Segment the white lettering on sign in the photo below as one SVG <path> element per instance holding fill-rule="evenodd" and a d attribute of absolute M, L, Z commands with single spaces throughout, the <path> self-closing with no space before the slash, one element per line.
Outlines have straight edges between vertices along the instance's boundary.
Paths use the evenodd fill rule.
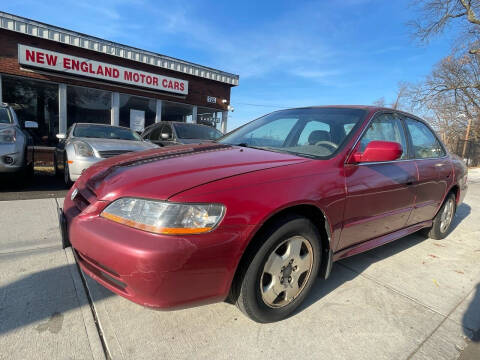
<path fill-rule="evenodd" d="M 50 70 L 115 82 L 169 92 L 188 95 L 188 81 L 160 75 L 124 67 L 69 55 L 42 49 L 19 44 L 18 49 L 18 58 L 20 64 Z"/>
<path fill-rule="evenodd" d="M 216 97 L 208 96 L 207 97 L 207 102 L 210 103 L 216 103 L 216 99 L 217 101 Z"/>

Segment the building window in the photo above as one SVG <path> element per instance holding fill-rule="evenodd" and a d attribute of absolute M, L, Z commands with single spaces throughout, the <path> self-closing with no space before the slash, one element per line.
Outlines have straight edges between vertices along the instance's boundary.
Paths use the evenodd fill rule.
<path fill-rule="evenodd" d="M 152 99 L 134 96 L 126 94 L 120 94 L 119 126 L 122 126 L 131 128 L 138 131 L 143 127 L 144 128 L 154 123 L 156 114 L 156 101 Z"/>
<path fill-rule="evenodd" d="M 67 125 L 68 129 L 73 123 L 96 123 L 111 124 L 111 92 L 96 89 L 72 86 L 67 86 Z"/>
<path fill-rule="evenodd" d="M 162 108 L 162 121 L 171 121 L 188 122 L 192 122 L 193 106 L 188 104 L 177 103 L 173 102 L 165 101 L 164 100 Z"/>
<path fill-rule="evenodd" d="M 59 109 L 58 102 L 58 85 L 45 82 L 30 80 L 24 78 L 10 77 L 2 74 L 3 101 L 12 105 L 16 112 L 18 119 L 23 123 L 26 121 L 36 121 L 38 124 L 38 129 L 30 129 L 29 131 L 33 136 L 36 145 L 50 146 L 55 145 L 57 141 L 56 136 L 58 132 L 58 113 Z"/>

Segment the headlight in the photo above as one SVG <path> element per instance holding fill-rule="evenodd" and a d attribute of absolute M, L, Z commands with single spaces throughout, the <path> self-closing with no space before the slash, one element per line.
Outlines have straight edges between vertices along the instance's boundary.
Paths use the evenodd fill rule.
<path fill-rule="evenodd" d="M 14 143 L 16 140 L 16 132 L 14 128 L 6 128 L 8 129 L 0 130 L 0 143 Z"/>
<path fill-rule="evenodd" d="M 105 218 L 115 222 L 146 231 L 159 234 L 180 235 L 205 233 L 212 230 L 222 219 L 225 212 L 224 206 L 217 204 L 186 204 L 131 198 L 121 198 L 108 205 L 100 215 Z"/>
<path fill-rule="evenodd" d="M 94 156 L 93 150 L 91 146 L 85 142 L 81 141 L 77 141 L 73 143 L 74 148 L 77 156 L 86 157 L 90 157 Z"/>

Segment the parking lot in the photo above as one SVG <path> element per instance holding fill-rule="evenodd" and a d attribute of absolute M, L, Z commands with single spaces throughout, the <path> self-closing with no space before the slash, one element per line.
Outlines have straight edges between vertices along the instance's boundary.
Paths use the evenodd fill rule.
<path fill-rule="evenodd" d="M 234 358 L 327 359 L 479 359 L 480 322 L 480 170 L 470 171 L 470 188 L 464 204 L 458 208 L 453 231 L 444 241 L 428 240 L 415 234 L 374 250 L 336 263 L 328 280 L 319 280 L 305 303 L 295 315 L 279 323 L 257 324 L 244 317 L 234 306 L 222 303 L 172 312 L 153 311 L 134 304 L 108 291 L 87 277 L 84 285 L 70 249 L 62 250 L 57 224 L 56 207 L 62 203 L 60 188 L 26 190 L 27 194 L 16 195 L 13 191 L 0 191 L 0 212 L 3 226 L 0 235 L 0 359 L 66 358 L 73 359 L 184 359 L 189 358 L 230 359 Z"/>

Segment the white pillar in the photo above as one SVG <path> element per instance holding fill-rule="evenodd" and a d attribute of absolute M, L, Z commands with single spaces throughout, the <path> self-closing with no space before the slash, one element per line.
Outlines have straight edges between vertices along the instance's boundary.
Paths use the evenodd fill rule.
<path fill-rule="evenodd" d="M 156 99 L 156 110 L 155 123 L 158 123 L 162 121 L 162 115 L 163 101 L 159 99 Z"/>
<path fill-rule="evenodd" d="M 58 89 L 58 93 L 59 115 L 59 134 L 66 134 L 67 128 L 67 85 L 65 84 L 59 84 Z"/>
<path fill-rule="evenodd" d="M 197 113 L 198 109 L 196 105 L 193 106 L 192 115 L 192 121 L 193 123 L 197 123 Z"/>
<path fill-rule="evenodd" d="M 224 111 L 222 112 L 221 129 L 222 129 L 221 131 L 225 134 L 227 131 L 227 125 L 228 115 L 228 111 Z"/>
<path fill-rule="evenodd" d="M 0 104 L 3 103 L 3 99 L 2 84 L 2 76 L 0 73 Z"/>
<path fill-rule="evenodd" d="M 119 118 L 120 94 L 117 92 L 112 92 L 111 95 L 111 125 L 118 126 L 119 124 Z"/>

